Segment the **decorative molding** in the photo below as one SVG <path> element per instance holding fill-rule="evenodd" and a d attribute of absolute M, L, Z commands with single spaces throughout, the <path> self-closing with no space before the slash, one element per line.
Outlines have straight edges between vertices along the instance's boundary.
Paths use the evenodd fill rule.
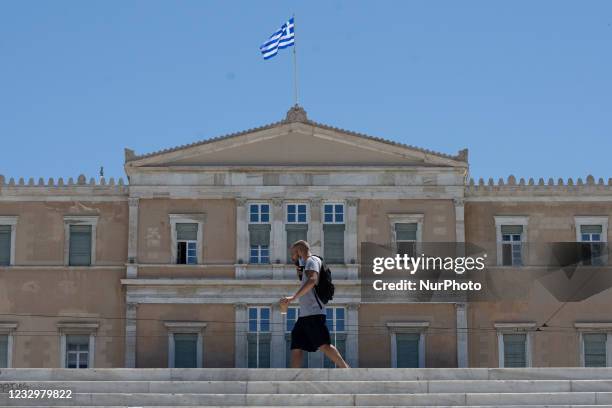
<path fill-rule="evenodd" d="M 302 107 L 297 104 L 292 107 L 289 110 L 286 115 L 285 122 L 306 122 L 308 121 L 307 114 L 303 107 Z"/>

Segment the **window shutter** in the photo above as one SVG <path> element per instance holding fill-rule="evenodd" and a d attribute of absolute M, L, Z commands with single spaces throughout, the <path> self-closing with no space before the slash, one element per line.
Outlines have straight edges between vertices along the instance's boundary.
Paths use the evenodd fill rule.
<path fill-rule="evenodd" d="M 270 368 L 270 349 L 271 337 L 270 333 L 253 333 L 248 333 L 247 337 L 248 349 L 248 368 Z M 259 341 L 259 366 L 257 363 L 257 345 Z"/>
<path fill-rule="evenodd" d="M 501 228 L 501 233 L 502 235 L 507 234 L 522 234 L 523 232 L 523 226 L 521 225 L 502 225 Z"/>
<path fill-rule="evenodd" d="M 176 368 L 197 368 L 197 341 L 198 335 L 194 333 L 177 334 L 179 333 L 173 335 L 174 339 L 174 349 L 175 353 L 174 364 Z"/>
<path fill-rule="evenodd" d="M 503 334 L 504 350 L 504 367 L 526 367 L 526 334 Z"/>
<path fill-rule="evenodd" d="M 607 333 L 589 333 L 587 334 L 583 334 L 584 350 L 584 359 L 585 367 L 606 367 L 606 345 Z"/>
<path fill-rule="evenodd" d="M 416 241 L 417 237 L 417 223 L 395 223 L 396 241 Z"/>
<path fill-rule="evenodd" d="M 344 236 L 345 224 L 326 224 L 323 226 L 324 236 L 324 256 L 325 262 L 329 264 L 336 263 L 344 263 Z"/>
<path fill-rule="evenodd" d="M 416 333 L 396 333 L 397 368 L 419 368 L 419 348 L 420 334 Z"/>
<path fill-rule="evenodd" d="M 10 265 L 11 241 L 11 225 L 0 225 L 0 265 Z"/>
<path fill-rule="evenodd" d="M 92 225 L 70 225 L 69 254 L 69 265 L 74 266 L 84 266 L 91 265 Z"/>
<path fill-rule="evenodd" d="M 270 240 L 270 236 L 271 224 L 249 224 L 250 245 L 253 246 L 253 245 L 258 246 L 260 245 L 269 246 Z"/>
<path fill-rule="evenodd" d="M 287 242 L 287 263 L 290 264 L 292 263 L 291 256 L 291 247 L 296 241 L 301 240 L 307 240 L 307 236 L 308 226 L 304 224 L 286 224 Z"/>
<path fill-rule="evenodd" d="M 581 225 L 581 233 L 602 233 L 602 226 L 600 225 Z"/>
<path fill-rule="evenodd" d="M 196 223 L 177 223 L 176 228 L 177 240 L 188 240 L 195 241 L 197 240 L 198 224 Z"/>
<path fill-rule="evenodd" d="M 6 335 L 0 335 L 0 368 L 7 368 L 8 366 L 8 336 Z"/>

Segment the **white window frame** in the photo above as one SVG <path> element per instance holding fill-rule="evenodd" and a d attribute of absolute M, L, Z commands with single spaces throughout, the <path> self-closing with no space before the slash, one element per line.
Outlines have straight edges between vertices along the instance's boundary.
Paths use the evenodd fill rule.
<path fill-rule="evenodd" d="M 504 368 L 504 340 L 503 338 L 504 334 L 526 334 L 525 349 L 526 347 L 525 353 L 526 367 L 532 367 L 532 357 L 533 333 L 536 327 L 536 322 L 528 322 L 520 323 L 516 323 L 495 323 L 494 326 L 497 332 L 498 344 L 498 364 L 500 368 Z"/>
<path fill-rule="evenodd" d="M 338 225 L 347 224 L 347 213 L 346 208 L 347 206 L 345 202 L 341 201 L 328 201 L 322 203 L 321 208 L 321 224 L 336 224 Z M 330 205 L 334 206 L 333 209 L 333 222 L 325 222 L 325 205 Z M 335 206 L 338 205 L 343 205 L 343 222 L 338 222 L 335 220 L 336 216 Z"/>
<path fill-rule="evenodd" d="M 576 242 L 589 242 L 591 243 L 595 242 L 606 243 L 608 242 L 608 216 L 575 216 L 574 220 L 576 232 Z M 601 225 L 602 229 L 600 241 L 582 241 L 582 237 L 581 228 L 584 225 Z M 604 265 L 607 264 L 607 255 L 603 253 L 602 260 Z"/>
<path fill-rule="evenodd" d="M 196 362 L 197 368 L 203 368 L 203 333 L 207 326 L 207 322 L 195 321 L 191 322 L 179 321 L 178 322 L 172 321 L 168 321 L 163 323 L 168 332 L 168 368 L 175 368 L 175 343 L 174 334 L 197 334 L 196 355 Z"/>
<path fill-rule="evenodd" d="M 496 244 L 497 266 L 503 266 L 503 248 L 504 242 L 502 239 L 501 227 L 504 225 L 519 225 L 523 227 L 523 231 L 521 235 L 521 251 L 522 265 L 511 265 L 506 267 L 517 267 L 526 265 L 528 260 L 526 248 L 526 244 L 528 240 L 528 226 L 529 216 L 494 216 L 496 231 Z"/>
<path fill-rule="evenodd" d="M 327 311 L 332 310 L 332 317 L 331 321 L 326 319 L 326 324 L 328 328 L 334 344 L 336 344 L 338 335 L 343 336 L 346 344 L 348 334 L 347 325 L 347 316 L 348 310 L 346 306 L 339 305 L 327 306 L 325 310 Z M 344 312 L 344 329 L 340 331 L 336 330 L 337 312 L 341 308 Z M 323 360 L 323 364 L 325 364 L 325 357 L 324 355 Z"/>
<path fill-rule="evenodd" d="M 248 224 L 272 224 L 272 213 L 273 211 L 271 202 L 261 201 L 247 202 L 247 218 Z M 268 213 L 268 222 L 261 222 L 261 205 L 268 205 L 269 212 Z M 253 205 L 259 206 L 258 215 L 259 221 L 251 221 L 251 206 Z"/>
<path fill-rule="evenodd" d="M 413 214 L 395 213 L 387 214 L 390 225 L 391 233 L 390 237 L 394 252 L 397 252 L 397 236 L 395 228 L 395 224 L 410 223 L 416 223 L 417 225 L 416 237 L 417 249 L 418 251 L 418 243 L 422 242 L 422 234 L 423 228 L 424 214 Z M 399 241 L 402 242 L 411 242 L 409 241 Z"/>
<path fill-rule="evenodd" d="M 99 216 L 64 216 L 64 232 L 65 237 L 64 244 L 64 265 L 70 266 L 70 225 L 87 225 L 91 226 L 91 252 L 90 259 L 91 261 L 89 266 L 96 266 L 96 245 L 97 227 Z M 88 267 L 86 266 L 74 266 L 77 267 Z"/>
<path fill-rule="evenodd" d="M 388 322 L 386 325 L 390 332 L 391 350 L 391 368 L 397 368 L 397 333 L 408 333 L 419 334 L 419 346 L 418 350 L 419 354 L 419 368 L 426 368 L 426 332 L 430 324 L 428 321 L 419 321 L 417 322 Z"/>
<path fill-rule="evenodd" d="M 271 338 L 273 334 L 272 321 L 272 307 L 265 305 L 249 305 L 247 308 L 247 333 L 256 333 L 256 354 L 257 368 L 261 367 L 260 366 L 259 359 L 259 339 L 260 333 L 269 333 Z M 269 331 L 261 331 L 261 309 L 268 309 L 269 313 L 268 323 L 269 327 Z M 256 325 L 257 325 L 256 331 L 250 331 L 250 309 L 257 309 Z M 270 340 L 270 366 L 272 366 L 272 340 Z M 246 343 L 247 348 L 246 352 L 247 358 L 247 366 L 248 364 L 248 339 Z"/>
<path fill-rule="evenodd" d="M 585 356 L 584 341 L 583 334 L 606 334 L 606 367 L 612 367 L 612 322 L 576 322 L 574 325 L 578 332 L 579 336 L 579 352 L 580 366 L 585 368 Z"/>
<path fill-rule="evenodd" d="M 83 322 L 61 322 L 57 324 L 60 336 L 60 368 L 66 368 L 67 344 L 67 335 L 89 335 L 88 360 L 88 368 L 95 368 L 95 337 L 99 324 L 94 322 L 87 323 Z"/>
<path fill-rule="evenodd" d="M 306 202 L 286 202 L 285 205 L 285 224 L 291 224 L 308 225 L 310 221 L 310 207 L 308 203 Z M 305 205 L 306 207 L 306 220 L 305 222 L 301 222 L 297 221 L 297 214 L 298 216 L 297 207 L 299 205 Z M 288 217 L 289 219 L 289 206 L 290 206 L 295 204 L 296 208 L 296 221 L 294 222 L 289 222 Z"/>
<path fill-rule="evenodd" d="M 10 255 L 9 266 L 15 266 L 15 253 L 16 231 L 16 227 L 18 220 L 19 216 L 0 216 L 0 225 L 10 225 L 11 227 Z"/>
<path fill-rule="evenodd" d="M 14 333 L 18 326 L 18 323 L 12 323 L 4 322 L 0 324 L 0 335 L 7 336 L 7 368 L 12 368 L 13 364 L 13 359 L 14 337 Z"/>
<path fill-rule="evenodd" d="M 171 258 L 170 263 L 177 265 L 177 243 L 178 245 L 176 225 L 182 223 L 194 223 L 198 225 L 196 251 L 197 261 L 195 265 L 199 265 L 203 263 L 203 230 L 206 219 L 206 213 L 200 213 L 198 214 L 169 214 L 169 221 L 171 229 Z M 182 266 L 192 266 L 195 264 L 187 264 Z"/>

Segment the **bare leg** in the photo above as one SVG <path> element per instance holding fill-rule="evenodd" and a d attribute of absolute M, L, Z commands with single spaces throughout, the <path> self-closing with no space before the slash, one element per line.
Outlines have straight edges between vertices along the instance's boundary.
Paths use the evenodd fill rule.
<path fill-rule="evenodd" d="M 302 366 L 303 351 L 300 349 L 291 349 L 291 368 L 301 368 Z"/>
<path fill-rule="evenodd" d="M 350 368 L 334 345 L 327 344 L 323 345 L 318 348 L 331 360 L 335 363 L 336 367 L 341 368 Z"/>

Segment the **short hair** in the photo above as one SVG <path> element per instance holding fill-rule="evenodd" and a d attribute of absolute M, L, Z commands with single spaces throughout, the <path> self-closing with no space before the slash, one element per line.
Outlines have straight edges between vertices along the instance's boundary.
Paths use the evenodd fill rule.
<path fill-rule="evenodd" d="M 307 252 L 310 250 L 310 246 L 308 242 L 304 240 L 298 240 L 292 244 L 292 248 L 299 248 Z"/>

